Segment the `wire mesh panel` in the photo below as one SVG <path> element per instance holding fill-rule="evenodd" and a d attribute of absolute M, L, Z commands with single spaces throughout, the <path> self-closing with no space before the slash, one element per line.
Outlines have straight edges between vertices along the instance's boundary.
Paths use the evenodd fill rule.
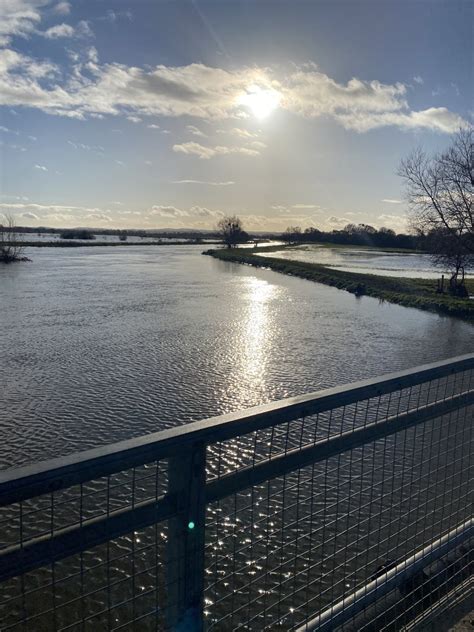
<path fill-rule="evenodd" d="M 48 549 L 41 551 L 42 544 L 55 536 L 68 535 L 68 531 L 77 530 L 77 547 L 81 548 L 81 530 L 93 525 L 99 529 L 101 520 L 110 519 L 163 496 L 167 486 L 166 462 L 153 462 L 71 487 L 25 500 L 0 509 L 0 554 L 15 550 L 19 561 L 28 557 L 28 550 L 36 546 L 46 563 L 23 574 L 10 578 L 2 585 L 0 603 L 1 630 L 107 630 L 130 629 L 131 622 L 140 622 L 140 630 L 154 630 L 164 626 L 165 594 L 165 547 L 167 535 L 167 524 L 159 522 L 114 538 L 112 532 L 106 542 L 61 559 L 48 561 Z"/>
<path fill-rule="evenodd" d="M 208 628 L 218 630 L 297 629 L 315 616 L 467 519 L 471 516 L 473 406 L 466 406 L 374 441 L 349 449 L 238 492 L 213 504 L 208 508 L 205 613 Z M 442 402 L 474 388 L 472 370 L 461 373 L 276 426 L 209 447 L 209 479 L 226 478 L 240 468 L 254 469 L 279 457 L 363 428 L 418 411 L 431 404 Z M 407 582 L 395 595 L 396 604 L 406 595 L 402 611 L 390 607 L 393 594 L 384 599 L 383 612 L 366 629 L 400 629 L 418 614 L 427 601 Z M 432 594 L 446 592 L 456 578 L 465 579 L 469 572 L 469 556 L 462 548 L 455 554 L 453 575 L 445 568 L 439 581 L 430 580 L 423 590 Z"/>
<path fill-rule="evenodd" d="M 390 631 L 414 629 L 472 592 L 474 524 L 472 517 L 472 431 L 474 416 L 474 355 L 415 370 L 279 402 L 143 437 L 0 477 L 0 631 L 113 630 L 291 630 Z"/>

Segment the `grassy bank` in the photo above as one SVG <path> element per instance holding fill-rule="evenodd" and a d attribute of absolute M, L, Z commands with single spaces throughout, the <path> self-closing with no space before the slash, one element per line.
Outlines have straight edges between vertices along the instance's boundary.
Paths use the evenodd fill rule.
<path fill-rule="evenodd" d="M 339 271 L 320 264 L 307 263 L 277 258 L 262 257 L 257 254 L 241 249 L 229 250 L 209 250 L 203 253 L 224 261 L 232 262 L 267 268 L 282 273 L 318 282 L 347 291 L 359 296 L 366 295 L 390 302 L 409 307 L 413 307 L 443 314 L 457 317 L 474 322 L 474 300 L 456 298 L 446 295 L 436 294 L 437 283 L 435 279 L 418 279 L 382 276 Z M 474 280 L 468 280 L 467 285 L 470 293 L 474 295 Z"/>

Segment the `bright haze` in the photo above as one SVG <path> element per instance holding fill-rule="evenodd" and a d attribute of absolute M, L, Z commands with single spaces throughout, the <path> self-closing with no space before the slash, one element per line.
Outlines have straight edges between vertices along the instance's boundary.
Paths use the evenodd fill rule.
<path fill-rule="evenodd" d="M 335 229 L 353 221 L 405 230 L 406 224 L 401 184 L 395 172 L 400 159 L 419 143 L 431 152 L 446 146 L 452 133 L 472 117 L 472 1 L 374 1 L 294 2 L 173 2 L 86 0 L 1 0 L 0 5 L 0 91 L 1 188 L 0 213 L 12 213 L 18 224 L 32 226 L 85 226 L 109 228 L 213 228 L 223 214 L 239 214 L 247 230 L 280 231 L 291 225 Z"/>

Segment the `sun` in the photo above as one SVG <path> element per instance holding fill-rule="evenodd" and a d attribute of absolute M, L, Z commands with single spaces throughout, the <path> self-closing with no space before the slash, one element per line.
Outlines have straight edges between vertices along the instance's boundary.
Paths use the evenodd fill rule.
<path fill-rule="evenodd" d="M 248 88 L 246 93 L 239 100 L 240 103 L 248 107 L 256 118 L 261 119 L 265 118 L 273 112 L 279 105 L 281 98 L 281 94 L 272 89 L 266 89 L 256 85 L 253 85 Z"/>

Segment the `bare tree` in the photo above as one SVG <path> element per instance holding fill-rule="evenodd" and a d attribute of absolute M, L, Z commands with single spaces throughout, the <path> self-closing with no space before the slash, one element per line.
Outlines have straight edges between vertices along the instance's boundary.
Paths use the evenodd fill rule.
<path fill-rule="evenodd" d="M 282 235 L 282 240 L 288 243 L 288 245 L 295 244 L 303 240 L 302 230 L 300 226 L 288 226 Z"/>
<path fill-rule="evenodd" d="M 452 275 L 450 286 L 455 293 L 460 286 L 464 287 L 464 273 L 466 267 L 474 264 L 474 160 L 473 139 L 474 129 L 471 124 L 460 129 L 454 136 L 450 147 L 445 151 L 430 157 L 421 149 L 417 149 L 407 158 L 401 162 L 398 172 L 405 182 L 407 198 L 411 214 L 412 227 L 420 234 L 428 235 L 435 263 L 450 267 Z M 462 288 L 459 293 L 465 293 Z"/>
<path fill-rule="evenodd" d="M 28 258 L 23 255 L 24 249 L 13 218 L 11 215 L 7 215 L 4 222 L 0 224 L 0 263 L 9 263 L 17 261 L 28 261 Z"/>
<path fill-rule="evenodd" d="M 217 229 L 220 234 L 223 241 L 229 249 L 230 248 L 234 247 L 239 243 L 248 241 L 249 237 L 247 233 L 243 229 L 242 221 L 236 216 L 231 216 L 227 217 L 223 217 L 217 224 Z"/>

